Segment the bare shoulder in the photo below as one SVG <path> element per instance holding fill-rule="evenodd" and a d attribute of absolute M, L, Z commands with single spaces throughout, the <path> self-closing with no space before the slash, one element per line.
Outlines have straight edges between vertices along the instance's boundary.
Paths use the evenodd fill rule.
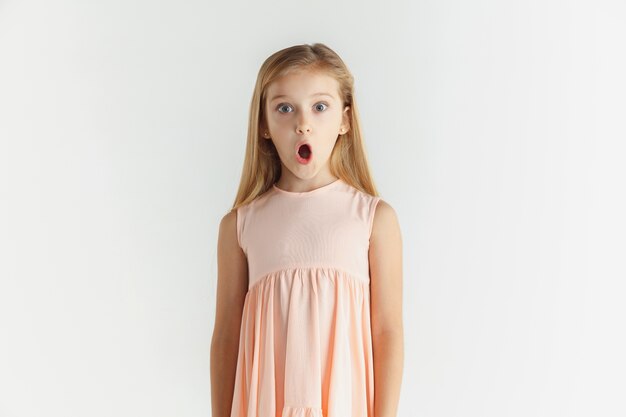
<path fill-rule="evenodd" d="M 233 209 L 225 214 L 220 221 L 219 229 L 221 238 L 225 238 L 232 239 L 233 237 L 237 240 L 237 209 Z"/>
<path fill-rule="evenodd" d="M 380 199 L 376 206 L 373 222 L 370 241 L 375 243 L 381 240 L 397 239 L 401 239 L 401 235 L 399 222 L 397 214 L 394 208 L 384 200 Z"/>
<path fill-rule="evenodd" d="M 231 261 L 236 261 L 239 265 L 245 261 L 245 255 L 239 244 L 237 225 L 237 216 L 238 214 L 236 209 L 233 209 L 225 214 L 220 221 L 219 227 L 218 246 L 218 257 L 224 259 L 226 258 Z"/>

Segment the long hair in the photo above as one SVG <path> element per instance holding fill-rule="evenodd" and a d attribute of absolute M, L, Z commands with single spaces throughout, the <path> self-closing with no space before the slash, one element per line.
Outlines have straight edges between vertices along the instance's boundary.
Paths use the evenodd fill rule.
<path fill-rule="evenodd" d="M 339 93 L 344 106 L 350 106 L 349 113 L 350 126 L 347 133 L 339 135 L 331 154 L 329 164 L 331 173 L 354 187 L 373 196 L 379 196 L 370 174 L 369 167 L 362 137 L 358 111 L 354 93 L 354 79 L 344 62 L 332 49 L 321 43 L 291 46 L 276 52 L 267 58 L 259 70 L 250 106 L 246 151 L 238 191 L 231 211 L 252 201 L 267 191 L 280 178 L 281 168 L 279 156 L 273 143 L 260 135 L 260 128 L 266 117 L 265 103 L 268 86 L 278 78 L 292 71 L 304 69 L 320 71 L 335 78 L 339 84 Z"/>

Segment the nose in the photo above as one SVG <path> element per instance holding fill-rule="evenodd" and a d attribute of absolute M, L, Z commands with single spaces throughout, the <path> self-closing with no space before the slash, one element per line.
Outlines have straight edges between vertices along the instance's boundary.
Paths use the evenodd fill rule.
<path fill-rule="evenodd" d="M 311 131 L 311 127 L 305 117 L 300 117 L 297 123 L 296 130 L 297 134 L 302 134 L 307 133 L 308 135 Z"/>
<path fill-rule="evenodd" d="M 297 133 L 302 134 L 306 133 L 310 133 L 311 132 L 311 128 L 307 125 L 303 125 L 305 126 L 298 126 L 297 131 Z"/>

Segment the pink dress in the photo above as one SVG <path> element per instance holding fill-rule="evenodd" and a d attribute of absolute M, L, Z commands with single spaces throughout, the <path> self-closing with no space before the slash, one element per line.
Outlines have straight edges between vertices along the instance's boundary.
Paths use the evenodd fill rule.
<path fill-rule="evenodd" d="M 338 178 L 331 183 L 308 192 L 289 192 L 274 186 L 250 203 L 237 209 L 237 231 L 239 243 L 247 257 L 249 282 L 243 310 L 231 417 L 372 417 L 374 394 L 373 353 L 371 333 L 368 248 L 375 208 L 380 198 L 360 191 Z"/>

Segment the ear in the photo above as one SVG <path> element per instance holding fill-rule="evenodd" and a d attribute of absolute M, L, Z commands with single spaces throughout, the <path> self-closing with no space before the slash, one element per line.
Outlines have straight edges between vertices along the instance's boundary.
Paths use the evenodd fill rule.
<path fill-rule="evenodd" d="M 350 106 L 346 106 L 344 109 L 342 116 L 342 123 L 340 127 L 340 134 L 344 134 L 348 132 L 350 129 Z"/>
<path fill-rule="evenodd" d="M 271 139 L 271 136 L 268 128 L 262 123 L 260 123 L 259 128 L 259 135 L 264 138 L 267 139 Z"/>

